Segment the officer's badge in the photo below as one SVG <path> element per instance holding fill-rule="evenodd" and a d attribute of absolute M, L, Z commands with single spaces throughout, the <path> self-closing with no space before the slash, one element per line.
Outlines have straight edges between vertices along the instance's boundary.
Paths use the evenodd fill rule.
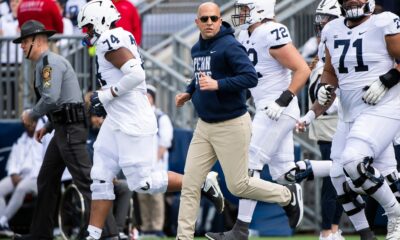
<path fill-rule="evenodd" d="M 45 88 L 49 88 L 51 85 L 51 77 L 52 69 L 49 65 L 45 66 L 42 70 L 42 72 L 43 84 Z"/>

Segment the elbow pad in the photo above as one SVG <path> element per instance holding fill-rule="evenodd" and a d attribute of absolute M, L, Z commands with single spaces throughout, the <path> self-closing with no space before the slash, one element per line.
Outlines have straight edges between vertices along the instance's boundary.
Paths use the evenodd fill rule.
<path fill-rule="evenodd" d="M 379 77 L 383 85 L 389 89 L 394 86 L 399 82 L 400 78 L 400 72 L 396 69 L 394 68 L 385 74 Z"/>
<path fill-rule="evenodd" d="M 118 96 L 120 96 L 131 90 L 132 90 L 140 84 L 145 81 L 145 73 L 139 61 L 135 59 L 131 59 L 125 63 L 120 69 L 124 74 L 124 75 L 120 80 L 113 88 L 114 93 Z"/>

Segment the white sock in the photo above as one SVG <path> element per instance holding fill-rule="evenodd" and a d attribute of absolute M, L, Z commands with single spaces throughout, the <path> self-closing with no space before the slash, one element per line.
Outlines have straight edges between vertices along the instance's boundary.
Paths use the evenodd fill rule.
<path fill-rule="evenodd" d="M 247 199 L 240 199 L 239 202 L 238 219 L 244 222 L 249 223 L 251 222 L 252 218 L 257 202 L 258 201 Z M 260 172 L 258 171 L 254 171 L 253 177 L 256 178 L 260 178 Z"/>
<path fill-rule="evenodd" d="M 389 217 L 399 217 L 400 215 L 400 206 L 390 188 L 386 182 L 375 192 L 375 193 L 371 195 L 382 207 L 385 211 L 385 212 L 388 216 Z"/>
<path fill-rule="evenodd" d="M 369 225 L 367 220 L 366 217 L 364 209 L 363 210 L 351 216 L 349 216 L 349 219 L 352 223 L 356 231 L 359 231 L 366 228 L 369 228 Z"/>
<path fill-rule="evenodd" d="M 88 231 L 90 236 L 96 239 L 100 239 L 102 233 L 102 229 L 96 227 L 92 225 L 89 225 L 87 231 Z"/>
<path fill-rule="evenodd" d="M 311 165 L 313 170 L 314 177 L 328 177 L 330 173 L 330 170 L 332 166 L 332 161 L 328 160 L 310 160 Z"/>
<path fill-rule="evenodd" d="M 247 199 L 240 199 L 239 202 L 238 219 L 244 222 L 249 223 L 251 222 L 252 218 L 257 202 L 258 201 Z"/>
<path fill-rule="evenodd" d="M 2 217 L 1 215 L 0 221 L 0 225 L 4 226 L 8 226 L 8 220 L 6 216 L 4 214 Z"/>

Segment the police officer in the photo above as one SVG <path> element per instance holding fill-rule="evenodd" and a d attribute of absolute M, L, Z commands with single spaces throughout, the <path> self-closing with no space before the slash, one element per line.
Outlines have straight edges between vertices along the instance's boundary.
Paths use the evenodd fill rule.
<path fill-rule="evenodd" d="M 29 236 L 15 237 L 15 239 L 53 239 L 54 216 L 56 212 L 58 196 L 61 188 L 61 176 L 66 166 L 73 177 L 74 182 L 85 197 L 87 208 L 91 198 L 90 187 L 90 172 L 92 164 L 86 149 L 86 143 L 88 131 L 82 93 L 77 77 L 71 65 L 64 57 L 49 51 L 48 38 L 53 35 L 56 31 L 45 29 L 43 24 L 33 19 L 24 23 L 21 28 L 21 36 L 13 40 L 13 43 L 20 44 L 25 57 L 35 63 L 34 86 L 38 101 L 33 108 L 22 113 L 22 120 L 25 125 L 33 124 L 35 120 L 44 115 L 48 116 L 50 120 L 45 126 L 36 133 L 36 139 L 40 142 L 43 136 L 55 129 L 55 134 L 49 144 L 38 178 L 38 196 Z M 110 225 L 109 234 L 118 234 L 114 220 L 109 217 Z"/>

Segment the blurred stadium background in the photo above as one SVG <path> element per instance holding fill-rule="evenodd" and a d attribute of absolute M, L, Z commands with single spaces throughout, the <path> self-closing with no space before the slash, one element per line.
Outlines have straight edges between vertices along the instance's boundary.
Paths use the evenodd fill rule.
<path fill-rule="evenodd" d="M 158 88 L 157 105 L 172 118 L 175 129 L 175 135 L 174 140 L 178 146 L 171 155 L 171 169 L 182 171 L 188 142 L 197 117 L 190 103 L 181 109 L 175 109 L 174 98 L 177 93 L 184 90 L 192 74 L 192 64 L 190 56 L 191 46 L 197 41 L 199 33 L 194 22 L 198 5 L 206 0 L 141 0 L 136 5 L 141 16 L 143 31 L 141 49 L 148 82 Z M 0 177 L 4 176 L 4 167 L 11 144 L 21 132 L 22 127 L 19 123 L 18 117 L 24 108 L 31 107 L 35 101 L 32 86 L 32 68 L 29 62 L 24 61 L 20 64 L 1 59 L 0 93 Z M 319 1 L 315 0 L 277 0 L 276 9 L 277 21 L 284 23 L 289 29 L 295 45 L 300 49 L 309 38 L 314 35 L 313 18 L 316 7 Z M 77 74 L 82 87 L 83 93 L 96 88 L 95 60 L 81 44 L 82 35 L 57 35 L 51 39 L 56 41 L 63 40 L 65 44 L 54 49 L 64 55 L 72 64 Z M 293 239 L 315 239 L 320 229 L 321 218 L 320 199 L 320 191 L 321 181 L 317 180 L 303 184 L 305 191 L 305 217 L 298 232 L 316 233 L 311 237 L 296 235 Z M 319 151 L 315 143 L 308 140 L 306 134 L 295 134 L 296 159 L 320 159 Z M 214 0 L 221 8 L 224 21 L 230 22 L 230 16 L 233 11 L 234 1 L 224 0 Z M 0 37 L 1 51 L 12 51 L 12 37 Z M 305 89 L 299 96 L 301 110 L 303 115 L 307 110 L 307 95 Z M 346 233 L 351 233 L 353 229 L 344 215 L 341 229 Z M 272 210 L 268 210 L 270 206 L 259 206 L 261 210 L 256 210 L 261 220 L 264 215 L 271 214 Z M 258 235 L 265 235 L 261 230 L 271 223 L 263 219 L 260 226 L 254 226 Z M 237 199 L 228 195 L 228 200 L 237 203 Z M 385 220 L 378 220 L 377 224 L 385 225 Z M 292 238 L 259 238 L 263 239 L 290 239 Z M 283 214 L 278 212 L 276 217 L 281 219 Z M 287 228 L 283 234 L 290 235 Z M 248 106 L 253 109 L 250 101 Z"/>

